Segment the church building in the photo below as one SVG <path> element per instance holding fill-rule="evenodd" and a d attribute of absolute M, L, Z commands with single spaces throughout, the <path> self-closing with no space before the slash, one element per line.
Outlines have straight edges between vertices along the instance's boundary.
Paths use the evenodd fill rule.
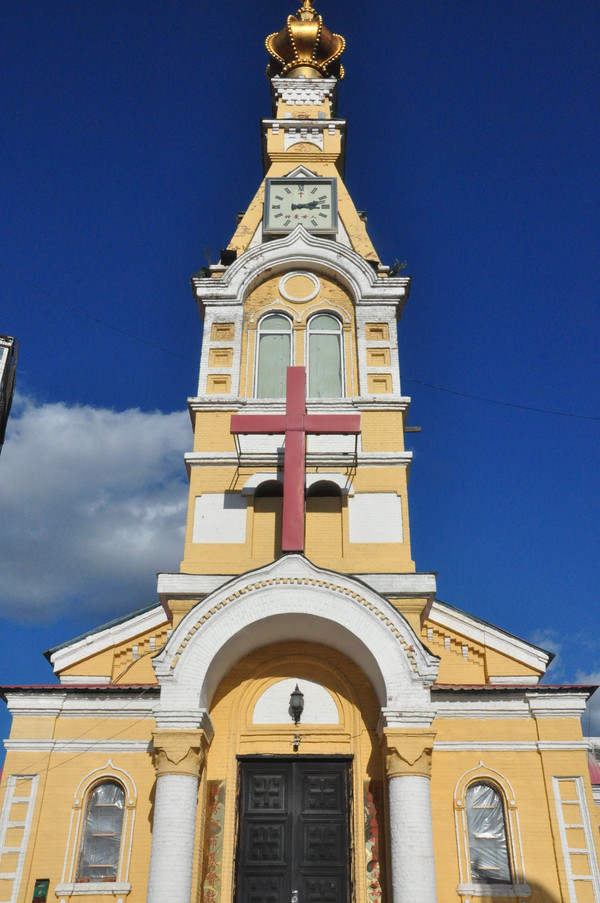
<path fill-rule="evenodd" d="M 346 121 L 338 116 L 337 95 L 344 42 L 307 1 L 267 43 L 272 110 L 261 126 L 264 178 L 219 261 L 191 278 L 204 330 L 197 394 L 189 400 L 195 443 L 185 458 L 189 479 L 187 531 L 180 572 L 158 575 L 158 601 L 46 652 L 58 680 L 49 685 L 3 688 L 13 720 L 0 792 L 0 903 L 481 903 L 600 903 L 599 830 L 580 721 L 590 689 L 541 684 L 550 654 L 436 598 L 436 575 L 417 571 L 411 555 L 407 485 L 412 459 L 403 442 L 410 399 L 402 394 L 396 328 L 409 292 L 410 280 L 381 262 L 344 183 Z"/>

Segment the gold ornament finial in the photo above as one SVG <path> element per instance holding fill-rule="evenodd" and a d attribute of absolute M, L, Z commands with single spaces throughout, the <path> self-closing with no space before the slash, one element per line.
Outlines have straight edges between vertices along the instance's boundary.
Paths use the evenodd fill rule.
<path fill-rule="evenodd" d="M 307 77 L 311 78 L 326 77 L 342 78 L 344 73 L 340 58 L 345 46 L 345 39 L 341 36 L 330 32 L 323 24 L 322 18 L 313 7 L 310 0 L 303 0 L 303 4 L 296 14 L 288 16 L 286 26 L 280 32 L 269 35 L 264 43 L 271 58 L 267 70 L 268 77 L 280 76 L 287 77 Z"/>

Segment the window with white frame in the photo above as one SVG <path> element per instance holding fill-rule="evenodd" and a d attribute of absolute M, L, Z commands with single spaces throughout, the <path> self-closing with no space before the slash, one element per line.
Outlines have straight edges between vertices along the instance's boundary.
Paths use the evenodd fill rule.
<path fill-rule="evenodd" d="M 342 326 L 340 321 L 335 317 L 329 314 L 321 313 L 311 318 L 308 323 L 308 396 L 312 398 L 334 398 L 343 396 L 342 337 Z"/>
<path fill-rule="evenodd" d="M 467 819 L 470 877 L 472 882 L 491 884 L 497 883 L 510 884 L 512 880 L 507 841 L 506 821 L 502 797 L 494 787 L 487 783 L 473 783 L 466 789 L 465 806 Z"/>
<path fill-rule="evenodd" d="M 116 781 L 107 781 L 95 785 L 88 794 L 82 831 L 76 881 L 116 881 L 119 863 L 125 804 L 125 789 Z"/>
<path fill-rule="evenodd" d="M 283 398 L 286 394 L 286 370 L 291 363 L 292 341 L 292 326 L 291 321 L 287 316 L 279 314 L 272 314 L 265 317 L 260 321 L 258 329 L 256 378 L 256 397 L 271 398 Z"/>

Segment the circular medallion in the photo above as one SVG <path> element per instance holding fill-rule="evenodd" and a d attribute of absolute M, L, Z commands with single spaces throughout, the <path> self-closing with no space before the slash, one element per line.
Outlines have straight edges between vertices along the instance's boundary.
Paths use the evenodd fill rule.
<path fill-rule="evenodd" d="M 279 291 L 283 298 L 291 302 L 307 302 L 313 300 L 319 292 L 321 287 L 320 282 L 316 276 L 310 273 L 296 271 L 288 273 L 281 278 L 279 282 Z"/>

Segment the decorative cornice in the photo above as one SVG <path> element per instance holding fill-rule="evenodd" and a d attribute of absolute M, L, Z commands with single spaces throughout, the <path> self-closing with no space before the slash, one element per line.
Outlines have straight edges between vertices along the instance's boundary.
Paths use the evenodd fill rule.
<path fill-rule="evenodd" d="M 551 658 L 550 654 L 543 650 L 492 625 L 475 618 L 464 612 L 447 605 L 435 599 L 428 617 L 428 621 L 462 635 L 475 642 L 499 652 L 516 660 L 531 668 L 544 673 Z"/>
<path fill-rule="evenodd" d="M 320 106 L 328 99 L 332 104 L 336 98 L 338 80 L 334 78 L 306 78 L 302 79 L 274 76 L 271 80 L 271 90 L 274 103 L 281 99 L 286 105 L 297 106 Z"/>
<path fill-rule="evenodd" d="M 431 573 L 414 573 L 396 574 L 375 573 L 371 574 L 355 574 L 351 576 L 383 596 L 390 595 L 396 597 L 422 595 L 429 596 L 435 592 L 436 584 L 436 575 Z M 236 579 L 235 575 L 214 575 L 171 573 L 159 573 L 158 578 L 158 594 L 162 601 L 173 598 L 201 598 Z"/>
<path fill-rule="evenodd" d="M 51 653 L 51 662 L 55 672 L 59 672 L 71 666 L 84 659 L 90 658 L 111 647 L 126 642 L 134 636 L 145 633 L 165 625 L 166 621 L 163 609 L 158 604 L 156 607 L 133 616 L 98 632 L 79 638 L 71 644 L 64 646 Z M 88 678 L 83 677 L 81 682 L 85 682 Z"/>
<path fill-rule="evenodd" d="M 408 295 L 411 280 L 407 277 L 379 278 L 372 268 L 358 253 L 340 243 L 308 233 L 300 224 L 289 234 L 281 238 L 250 248 L 237 259 L 220 278 L 193 276 L 192 283 L 198 303 L 242 304 L 245 296 L 255 285 L 295 265 L 331 275 L 349 288 L 358 303 L 391 304 L 395 306 L 398 316 Z"/>
<path fill-rule="evenodd" d="M 306 467 L 329 466 L 340 466 L 347 465 L 351 462 L 366 466 L 399 466 L 410 467 L 412 460 L 412 452 L 359 452 L 355 455 L 349 452 L 306 452 Z M 239 456 L 234 452 L 192 452 L 184 454 L 184 459 L 187 467 L 215 466 L 237 466 L 242 462 L 244 466 L 274 466 L 283 461 L 283 452 L 278 449 L 273 451 L 262 450 L 250 451 L 244 449 Z"/>

